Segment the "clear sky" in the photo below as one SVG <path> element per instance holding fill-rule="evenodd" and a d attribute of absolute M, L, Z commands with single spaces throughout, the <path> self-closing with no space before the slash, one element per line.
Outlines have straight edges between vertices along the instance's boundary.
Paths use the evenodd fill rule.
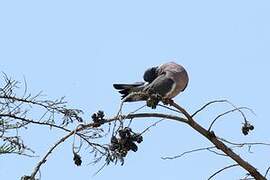
<path fill-rule="evenodd" d="M 259 141 L 270 142 L 269 131 L 270 53 L 270 2 L 266 0 L 235 0 L 217 1 L 213 0 L 165 1 L 121 1 L 117 0 L 111 1 L 73 1 L 65 0 L 27 1 L 0 1 L 0 70 L 19 80 L 25 76 L 30 91 L 35 92 L 42 90 L 51 98 L 65 96 L 72 107 L 83 109 L 86 117 L 101 108 L 109 115 L 115 115 L 119 104 L 119 95 L 112 87 L 112 83 L 140 81 L 145 68 L 173 60 L 185 66 L 190 76 L 190 84 L 184 93 L 174 99 L 188 110 L 192 112 L 209 100 L 225 98 L 240 106 L 248 106 L 254 109 L 257 115 L 248 115 L 249 119 L 256 127 L 250 136 L 241 135 L 241 122 L 237 114 L 218 122 L 214 127 L 215 133 L 232 141 Z M 206 152 L 195 153 L 173 161 L 164 161 L 159 157 L 179 154 L 185 151 L 211 145 L 187 126 L 173 122 L 162 122 L 145 135 L 137 153 L 129 153 L 124 166 L 113 166 L 106 168 L 99 175 L 92 177 L 99 167 L 86 164 L 91 160 L 85 156 L 83 166 L 78 168 L 73 164 L 70 141 L 61 146 L 42 168 L 42 180 L 64 179 L 98 180 L 113 179 L 127 179 L 131 180 L 146 179 L 206 179 L 217 170 L 234 162 L 229 159 Z M 32 168 L 39 159 L 13 156 L 2 156 L 0 162 L 0 178 L 13 180 L 31 172 Z M 60 135 L 57 131 L 34 129 L 24 132 L 25 142 L 31 145 L 39 155 L 44 155 L 47 147 L 52 145 Z M 247 149 L 239 152 L 263 173 L 270 164 L 269 147 L 253 147 L 254 154 L 246 153 Z M 239 179 L 246 173 L 237 167 L 221 174 L 216 179 Z M 216 111 L 211 108 L 196 120 L 206 127 L 215 116 Z M 143 130 L 146 125 L 143 121 L 133 122 L 137 131 Z M 133 109 L 141 104 L 127 105 L 126 111 Z M 218 105 L 219 111 L 230 107 Z"/>

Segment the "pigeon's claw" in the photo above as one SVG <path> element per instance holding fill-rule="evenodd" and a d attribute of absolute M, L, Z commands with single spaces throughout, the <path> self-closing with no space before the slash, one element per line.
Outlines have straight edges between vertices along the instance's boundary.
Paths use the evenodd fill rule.
<path fill-rule="evenodd" d="M 172 106 L 174 102 L 172 99 L 168 98 L 164 98 L 162 101 L 164 105 L 168 105 Z"/>

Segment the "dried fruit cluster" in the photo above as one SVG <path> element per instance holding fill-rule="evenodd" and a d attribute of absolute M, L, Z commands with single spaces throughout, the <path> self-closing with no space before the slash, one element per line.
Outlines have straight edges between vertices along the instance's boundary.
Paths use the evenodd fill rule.
<path fill-rule="evenodd" d="M 116 153 L 120 155 L 121 157 L 125 157 L 130 150 L 134 151 L 135 153 L 138 149 L 136 143 L 141 143 L 143 140 L 143 136 L 142 138 L 141 134 L 134 133 L 129 127 L 126 127 L 118 131 L 118 133 L 119 137 L 114 136 L 111 138 L 111 142 L 110 149 L 111 151 Z"/>
<path fill-rule="evenodd" d="M 244 125 L 242 127 L 242 132 L 244 135 L 248 135 L 249 131 L 250 131 L 254 130 L 254 126 L 248 122 L 244 123 Z"/>
<path fill-rule="evenodd" d="M 100 126 L 105 122 L 104 117 L 105 115 L 103 111 L 100 110 L 96 113 L 92 114 L 92 116 L 91 117 L 95 125 L 93 126 L 95 127 L 99 127 Z"/>

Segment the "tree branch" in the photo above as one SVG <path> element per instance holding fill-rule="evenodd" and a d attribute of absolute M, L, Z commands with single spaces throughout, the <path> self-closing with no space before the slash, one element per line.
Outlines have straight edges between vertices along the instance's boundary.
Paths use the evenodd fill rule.
<path fill-rule="evenodd" d="M 93 128 L 97 124 L 93 123 L 88 123 L 90 124 L 82 125 L 80 126 L 82 127 L 77 128 L 69 133 L 65 136 L 58 140 L 48 151 L 43 157 L 37 164 L 32 173 L 30 177 L 30 180 L 34 180 L 37 173 L 40 169 L 43 163 L 44 164 L 47 160 L 47 159 L 50 155 L 56 148 L 70 137 L 76 133 L 78 133 L 88 128 Z M 187 123 L 187 120 L 181 117 L 173 116 L 173 115 L 154 113 L 140 113 L 136 114 L 130 114 L 126 116 L 124 115 L 122 115 L 122 117 L 117 116 L 113 118 L 107 119 L 102 122 L 102 124 L 106 124 L 112 122 L 116 120 L 125 119 L 144 118 L 149 117 L 164 118 L 177 121 L 180 122 Z"/>
<path fill-rule="evenodd" d="M 183 113 L 187 119 L 190 126 L 191 127 L 206 138 L 216 146 L 217 148 L 218 149 L 222 151 L 241 166 L 244 169 L 250 173 L 255 179 L 260 180 L 266 180 L 266 178 L 261 174 L 257 171 L 257 169 L 250 164 L 244 160 L 239 156 L 235 153 L 221 141 L 215 136 L 214 132 L 210 132 L 197 123 L 187 111 L 177 104 L 173 102 L 171 105 Z"/>
<path fill-rule="evenodd" d="M 213 120 L 208 129 L 208 131 L 211 131 L 211 129 L 215 122 L 220 118 L 224 116 L 233 112 L 238 111 L 244 109 L 246 109 L 252 112 L 253 112 L 250 108 L 244 107 L 237 107 L 239 108 L 235 108 L 233 109 L 220 114 Z M 244 119 L 246 123 L 246 119 L 244 115 Z"/>
<path fill-rule="evenodd" d="M 192 116 L 187 113 L 183 108 L 175 103 L 172 103 L 172 106 L 179 110 L 186 118 L 176 116 L 172 115 L 156 113 L 141 113 L 125 115 L 121 115 L 121 118 L 118 114 L 117 116 L 112 118 L 106 119 L 99 125 L 102 125 L 117 120 L 131 119 L 140 118 L 152 117 L 169 119 L 170 120 L 174 120 L 179 122 L 186 123 L 190 126 L 195 130 L 205 137 L 215 145 L 214 147 L 209 147 L 212 148 L 216 148 L 222 151 L 223 153 L 231 158 L 238 163 L 238 165 L 245 169 L 246 170 L 255 178 L 259 180 L 265 180 L 266 178 L 259 173 L 255 168 L 236 154 L 228 147 L 221 141 L 217 138 L 213 132 L 210 132 L 205 129 L 197 123 L 195 121 L 192 117 Z M 95 123 L 90 123 L 86 125 L 83 125 L 79 128 L 75 130 L 72 131 L 64 137 L 57 141 L 55 145 L 51 148 L 49 150 L 37 165 L 31 175 L 31 178 L 34 178 L 36 174 L 39 170 L 42 164 L 44 164 L 49 155 L 52 153 L 55 148 L 75 133 L 83 130 L 90 127 L 95 127 Z M 183 154 L 190 153 L 188 152 L 187 152 Z M 197 151 L 201 150 L 203 149 L 199 149 Z M 195 152 L 194 150 L 190 152 Z"/>
<path fill-rule="evenodd" d="M 227 166 L 219 170 L 209 177 L 208 180 L 212 179 L 213 177 L 225 170 L 233 167 L 239 166 L 239 164 L 232 164 L 234 165 Z"/>
<path fill-rule="evenodd" d="M 217 148 L 215 146 L 212 146 L 208 147 L 195 149 L 188 151 L 186 151 L 178 155 L 170 157 L 162 157 L 163 160 L 170 160 L 174 159 L 179 158 L 187 154 L 194 153 L 195 152 L 208 150 L 215 149 Z"/>

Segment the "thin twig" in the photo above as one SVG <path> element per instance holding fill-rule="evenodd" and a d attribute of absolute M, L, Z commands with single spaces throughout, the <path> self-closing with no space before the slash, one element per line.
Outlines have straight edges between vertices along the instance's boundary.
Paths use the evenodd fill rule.
<path fill-rule="evenodd" d="M 142 106 L 133 111 L 128 114 L 128 115 L 133 114 L 139 111 L 145 107 L 147 106 L 145 105 Z M 127 127 L 131 127 L 130 126 L 132 122 L 132 119 L 131 118 L 127 126 Z"/>
<path fill-rule="evenodd" d="M 229 141 L 223 138 L 217 138 L 220 140 L 226 143 L 237 146 L 241 147 L 245 146 L 249 146 L 258 145 L 270 146 L 270 143 L 265 143 L 257 142 L 253 142 L 241 143 L 237 143 Z"/>
<path fill-rule="evenodd" d="M 209 146 L 211 147 L 207 147 L 195 149 L 188 151 L 186 151 L 182 153 L 179 155 L 174 156 L 170 157 L 162 157 L 163 160 L 170 160 L 174 159 L 179 158 L 187 154 L 193 153 L 196 152 L 208 150 L 215 149 L 217 148 L 214 146 Z"/>
<path fill-rule="evenodd" d="M 270 167 L 267 168 L 269 169 L 267 169 L 265 174 L 264 177 L 266 178 L 270 170 Z"/>
<path fill-rule="evenodd" d="M 40 169 L 41 166 L 46 162 L 48 157 L 54 150 L 57 147 L 62 143 L 64 142 L 71 136 L 77 132 L 81 131 L 86 128 L 88 127 L 92 127 L 93 125 L 93 123 L 87 125 L 83 125 L 77 129 L 77 128 L 69 133 L 65 136 L 63 137 L 54 144 L 48 151 L 44 156 L 38 163 L 34 169 L 30 177 L 32 178 L 30 179 L 34 179 L 37 173 Z"/>
<path fill-rule="evenodd" d="M 198 113 L 204 110 L 204 109 L 210 105 L 217 103 L 220 103 L 227 102 L 227 100 L 213 100 L 215 101 L 211 101 L 207 103 L 199 109 L 192 114 L 191 117 L 195 117 Z"/>
<path fill-rule="evenodd" d="M 234 165 L 230 165 L 223 168 L 219 170 L 209 177 L 208 180 L 212 179 L 213 177 L 225 170 L 233 167 L 239 166 L 239 164 L 232 164 Z"/>
<path fill-rule="evenodd" d="M 149 126 L 139 134 L 141 135 L 148 131 L 149 129 L 150 131 L 150 128 L 154 127 L 158 124 L 164 120 L 164 118 L 154 123 Z"/>
<path fill-rule="evenodd" d="M 215 152 L 217 151 L 210 149 L 206 149 L 209 151 L 215 154 L 220 156 L 224 156 L 226 157 L 229 156 L 223 153 Z"/>
<path fill-rule="evenodd" d="M 231 110 L 225 112 L 221 114 L 220 114 L 213 120 L 208 129 L 208 131 L 210 131 L 215 122 L 220 118 L 235 111 L 238 111 L 244 109 L 251 110 L 249 111 L 253 112 L 250 108 L 244 107 L 238 107 L 240 108 L 235 108 Z"/>
<path fill-rule="evenodd" d="M 52 127 L 63 130 L 68 132 L 72 131 L 71 130 L 64 128 L 64 127 L 49 123 L 45 122 L 34 121 L 34 120 L 29 119 L 21 117 L 16 116 L 11 114 L 0 114 L 0 117 L 7 117 L 19 120 L 21 121 L 30 123 L 35 124 L 47 126 Z"/>
<path fill-rule="evenodd" d="M 265 180 L 266 178 L 253 166 L 246 161 L 244 160 L 231 149 L 224 144 L 223 142 L 219 140 L 213 132 L 210 132 L 208 131 L 196 122 L 188 112 L 183 108 L 177 104 L 175 103 L 170 104 L 173 106 L 184 114 L 184 115 L 188 120 L 188 124 L 195 130 L 206 138 L 215 145 L 218 149 L 222 151 L 232 159 L 240 166 L 247 171 L 256 179 L 261 180 Z M 244 117 L 245 119 L 245 116 L 241 110 L 239 110 Z"/>

